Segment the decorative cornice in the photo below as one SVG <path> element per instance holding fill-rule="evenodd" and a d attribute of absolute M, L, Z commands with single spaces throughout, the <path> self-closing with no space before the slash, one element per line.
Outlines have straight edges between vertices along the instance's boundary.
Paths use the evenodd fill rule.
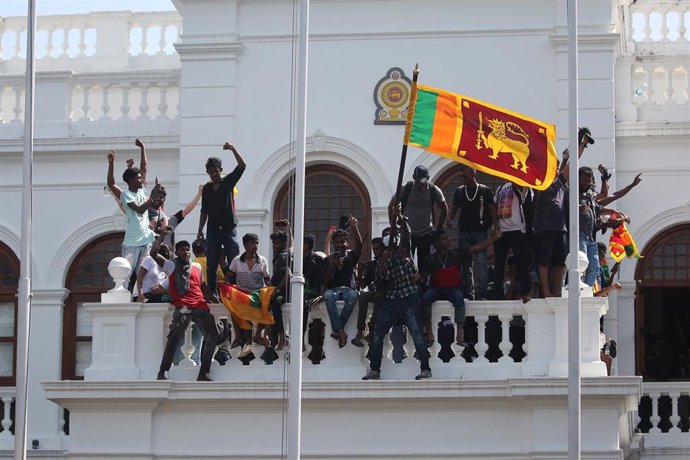
<path fill-rule="evenodd" d="M 580 51 L 614 51 L 620 39 L 620 34 L 611 32 L 612 33 L 604 33 L 580 34 L 578 37 L 578 46 Z M 568 37 L 567 32 L 557 29 L 553 34 L 549 36 L 549 40 L 554 48 L 559 52 L 567 51 L 568 47 Z"/>
<path fill-rule="evenodd" d="M 661 121 L 642 121 L 638 122 L 624 122 L 616 123 L 615 131 L 616 137 L 645 137 L 674 136 L 683 137 L 690 136 L 690 121 L 675 122 Z M 655 139 L 654 142 L 659 141 Z"/>
<path fill-rule="evenodd" d="M 68 296 L 70 292 L 67 288 L 62 288 L 60 289 L 36 289 L 32 290 L 32 306 L 47 306 L 52 307 L 57 306 L 62 307 L 65 300 Z"/>
<path fill-rule="evenodd" d="M 197 41 L 183 38 L 183 42 L 179 42 L 174 45 L 182 61 L 186 61 L 216 59 L 237 59 L 244 49 L 244 45 L 238 41 Z"/>

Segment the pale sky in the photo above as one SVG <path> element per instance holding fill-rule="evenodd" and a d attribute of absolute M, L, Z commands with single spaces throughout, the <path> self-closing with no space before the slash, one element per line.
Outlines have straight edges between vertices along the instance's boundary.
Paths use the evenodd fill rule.
<path fill-rule="evenodd" d="M 175 10 L 171 0 L 35 0 L 38 15 L 64 14 L 79 13 L 86 13 L 94 11 L 116 11 L 120 10 L 143 11 L 156 11 Z M 26 16 L 28 9 L 28 0 L 0 0 L 0 16 Z"/>

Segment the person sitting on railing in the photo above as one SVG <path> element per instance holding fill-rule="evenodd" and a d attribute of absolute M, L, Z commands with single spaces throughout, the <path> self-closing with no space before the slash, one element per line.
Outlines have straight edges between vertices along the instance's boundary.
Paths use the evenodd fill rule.
<path fill-rule="evenodd" d="M 421 372 L 414 378 L 419 380 L 432 378 L 432 374 L 429 365 L 429 353 L 426 347 L 426 342 L 420 329 L 418 319 L 418 315 L 420 308 L 420 301 L 417 284 L 418 274 L 409 252 L 410 242 L 410 229 L 406 218 L 400 214 L 400 207 L 396 205 L 392 210 L 400 226 L 400 244 L 396 245 L 393 237 L 384 238 L 385 251 L 380 259 L 377 274 L 377 283 L 385 284 L 385 299 L 378 313 L 374 330 L 374 336 L 369 355 L 370 361 L 370 371 L 361 379 L 366 380 L 379 380 L 381 366 L 384 338 L 396 320 L 401 317 L 411 335 L 415 346 L 417 357 L 420 361 Z"/>
<path fill-rule="evenodd" d="M 151 249 L 151 257 L 163 265 L 163 270 L 168 274 L 171 303 L 175 306 L 157 378 L 159 380 L 167 380 L 165 373 L 170 369 L 176 349 L 190 322 L 197 324 L 200 328 L 204 337 L 201 355 L 201 361 L 197 381 L 211 381 L 208 375 L 219 335 L 217 325 L 208 305 L 207 301 L 213 301 L 213 296 L 205 283 L 200 264 L 191 262 L 191 248 L 189 242 L 183 240 L 176 243 L 175 248 L 175 260 L 169 260 L 159 253 L 160 246 L 168 229 L 166 228 L 156 240 Z"/>
<path fill-rule="evenodd" d="M 127 217 L 127 226 L 122 246 L 122 257 L 128 260 L 131 268 L 132 281 L 135 281 L 141 261 L 149 253 L 151 245 L 155 238 L 155 233 L 148 227 L 147 211 L 153 200 L 157 199 L 160 188 L 160 184 L 155 185 L 149 197 L 145 188 L 147 165 L 145 145 L 137 138 L 134 144 L 139 147 L 141 154 L 140 167 L 132 167 L 133 160 L 128 160 L 128 166 L 122 177 L 129 187 L 124 191 L 115 183 L 114 172 L 115 151 L 111 150 L 108 155 L 107 185 L 115 197 L 119 199 Z"/>
<path fill-rule="evenodd" d="M 385 249 L 383 245 L 383 238 L 378 237 L 371 240 L 372 249 L 374 256 L 373 260 L 361 263 L 361 267 L 358 271 L 360 291 L 358 307 L 357 326 L 357 334 L 350 343 L 358 347 L 363 347 L 364 332 L 367 326 L 366 322 L 369 304 L 373 302 L 373 310 L 369 324 L 369 337 L 370 339 L 374 327 L 378 311 L 383 302 L 383 292 L 377 289 L 375 281 L 378 263 Z"/>
<path fill-rule="evenodd" d="M 271 300 L 271 309 L 274 319 L 274 324 L 266 327 L 268 336 L 271 341 L 270 346 L 275 345 L 275 349 L 279 351 L 283 349 L 285 345 L 285 332 L 282 311 L 282 306 L 287 300 L 287 290 L 291 274 L 292 258 L 292 254 L 289 245 L 291 239 L 290 237 L 289 222 L 284 219 L 276 222 L 276 227 L 284 229 L 275 232 L 270 235 L 274 255 L 273 260 L 273 266 L 270 284 L 276 287 Z"/>
<path fill-rule="evenodd" d="M 350 215 L 347 224 L 352 230 L 354 237 L 354 247 L 349 250 L 349 235 L 347 229 L 343 228 L 336 230 L 333 236 L 334 252 L 328 257 L 324 276 L 323 297 L 327 308 L 332 330 L 331 337 L 337 340 L 340 348 L 344 347 L 347 343 L 347 335 L 345 331 L 345 326 L 353 310 L 359 295 L 356 289 L 352 285 L 353 274 L 360 257 L 362 242 L 361 235 L 357 226 L 358 222 L 354 216 Z M 339 300 L 344 301 L 344 306 L 342 311 L 338 313 L 337 304 Z"/>
<path fill-rule="evenodd" d="M 258 253 L 259 243 L 259 238 L 257 234 L 251 233 L 247 233 L 242 237 L 242 241 L 245 251 L 232 260 L 225 276 L 225 280 L 245 290 L 250 291 L 256 290 L 267 286 L 271 279 L 270 275 L 268 262 L 266 258 Z M 231 345 L 231 349 L 241 345 L 247 345 L 251 343 L 252 333 L 252 323 L 233 315 L 231 315 L 236 338 Z"/>
<path fill-rule="evenodd" d="M 316 243 L 316 236 L 308 233 L 303 236 L 304 247 L 303 268 L 303 273 L 305 280 L 303 309 L 303 334 L 306 332 L 309 312 L 314 305 L 320 301 L 324 267 L 326 256 L 321 252 L 313 250 Z"/>
<path fill-rule="evenodd" d="M 420 271 L 422 283 L 428 286 L 422 297 L 422 310 L 425 326 L 427 343 L 430 345 L 434 342 L 434 338 L 431 321 L 431 311 L 433 302 L 440 300 L 446 300 L 451 302 L 455 308 L 456 338 L 456 344 L 466 346 L 464 339 L 465 305 L 462 287 L 462 272 L 463 262 L 477 253 L 486 249 L 500 237 L 500 233 L 493 233 L 489 238 L 469 247 L 451 249 L 451 242 L 446 232 L 442 230 L 435 232 L 432 242 L 436 251 L 426 258 Z"/>
<path fill-rule="evenodd" d="M 163 270 L 163 263 L 154 259 L 151 255 L 147 255 L 142 262 L 137 275 L 137 301 L 141 302 L 160 303 L 166 301 L 162 298 L 169 293 L 162 285 L 167 278 L 166 274 Z M 159 249 L 159 254 L 165 259 L 170 259 L 171 252 L 170 247 L 162 243 Z"/>

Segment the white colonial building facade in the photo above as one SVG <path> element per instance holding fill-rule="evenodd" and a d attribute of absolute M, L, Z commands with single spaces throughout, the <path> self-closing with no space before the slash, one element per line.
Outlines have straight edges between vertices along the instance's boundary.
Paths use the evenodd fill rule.
<path fill-rule="evenodd" d="M 294 165 L 294 122 L 295 4 L 288 0 L 174 0 L 177 12 L 111 12 L 38 18 L 34 189 L 33 286 L 29 402 L 29 442 L 38 441 L 30 456 L 61 459 L 278 458 L 285 446 L 284 356 L 269 367 L 258 358 L 245 367 L 236 358 L 212 371 L 213 383 L 188 382 L 194 372 L 188 360 L 173 369 L 171 382 L 153 381 L 162 351 L 168 307 L 124 302 L 102 295 L 114 285 L 106 266 L 119 252 L 125 218 L 104 188 L 109 149 L 117 151 L 116 179 L 130 157 L 136 159 L 135 136 L 147 144 L 150 182 L 156 175 L 168 190 L 166 209 L 170 215 L 188 203 L 206 178 L 204 164 L 208 156 L 221 156 L 226 170 L 234 168 L 234 159 L 219 148 L 227 140 L 236 145 L 249 165 L 237 188 L 238 233 L 258 232 L 265 255 L 274 219 L 291 216 L 291 169 Z M 583 301 L 583 459 L 681 459 L 690 457 L 690 359 L 687 334 L 690 327 L 690 4 L 686 1 L 580 0 L 580 124 L 590 128 L 597 142 L 581 157 L 584 165 L 606 164 L 614 173 L 610 188 L 621 189 L 642 171 L 643 182 L 614 205 L 632 217 L 630 228 L 645 259 L 623 261 L 619 277 L 624 289 L 606 298 Z M 567 29 L 565 0 L 464 2 L 449 0 L 321 0 L 312 2 L 308 99 L 306 228 L 320 239 L 343 212 L 358 215 L 366 240 L 387 226 L 386 208 L 396 182 L 403 129 L 398 96 L 406 86 L 385 85 L 410 78 L 415 62 L 421 66 L 420 82 L 487 101 L 557 125 L 559 151 L 567 146 Z M 409 345 L 388 344 L 382 382 L 360 382 L 367 365 L 363 350 L 325 343 L 326 358 L 317 365 L 305 357 L 303 457 L 312 458 L 566 459 L 567 437 L 566 300 L 535 300 L 525 305 L 508 301 L 468 303 L 478 358 L 438 359 L 439 345 L 432 347 L 434 381 L 410 382 L 416 367 Z M 26 18 L 9 17 L 0 24 L 0 456 L 12 455 L 17 283 L 20 245 Z M 422 163 L 448 196 L 458 184 L 457 165 L 429 153 L 410 149 L 405 176 Z M 605 333 L 619 342 L 610 378 L 599 360 L 598 317 L 605 313 Z M 197 209 L 177 229 L 177 239 L 196 237 Z M 452 310 L 441 303 L 434 310 L 435 322 Z M 394 358 L 406 350 L 410 356 L 398 364 Z M 326 318 L 319 307 L 312 316 Z"/>

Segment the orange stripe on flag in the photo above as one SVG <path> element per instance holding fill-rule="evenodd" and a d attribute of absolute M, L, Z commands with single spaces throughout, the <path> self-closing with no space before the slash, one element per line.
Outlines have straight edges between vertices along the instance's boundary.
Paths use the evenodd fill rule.
<path fill-rule="evenodd" d="M 454 94 L 442 91 L 438 93 L 436 110 L 436 114 L 434 120 L 433 133 L 429 147 L 430 151 L 452 151 L 455 143 L 458 138 L 458 119 L 461 115 L 458 111 L 458 98 Z"/>

